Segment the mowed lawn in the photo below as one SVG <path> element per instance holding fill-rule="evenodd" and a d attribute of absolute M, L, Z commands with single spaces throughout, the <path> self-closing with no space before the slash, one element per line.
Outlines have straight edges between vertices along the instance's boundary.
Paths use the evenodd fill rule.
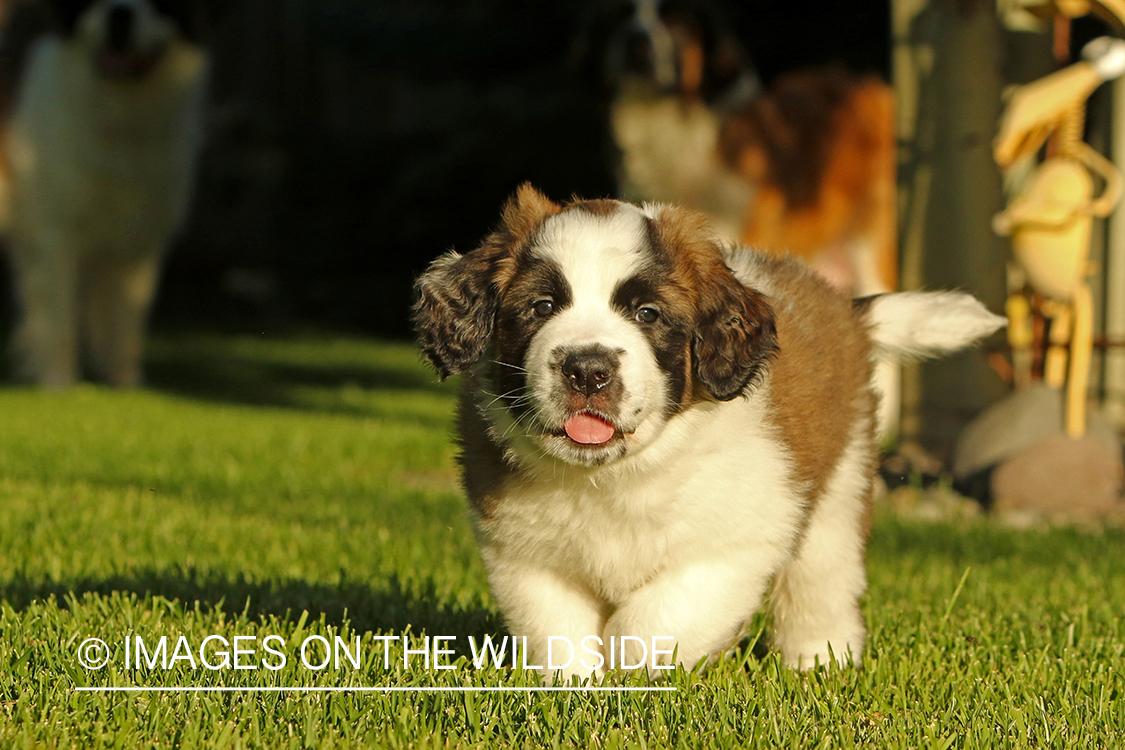
<path fill-rule="evenodd" d="M 149 390 L 127 393 L 89 386 L 59 394 L 0 386 L 0 747 L 528 747 L 1121 747 L 1125 736 L 1125 533 L 1064 530 L 1013 531 L 982 521 L 939 526 L 878 514 L 869 546 L 870 589 L 863 606 L 871 633 L 864 668 L 795 674 L 764 648 L 766 619 L 758 616 L 742 649 L 700 675 L 679 671 L 660 685 L 675 692 L 89 692 L 80 687 L 387 687 L 522 686 L 538 684 L 524 669 L 473 667 L 467 639 L 505 633 L 489 594 L 457 485 L 450 434 L 455 384 L 438 385 L 409 346 L 354 339 L 180 336 L 152 342 Z M 441 671 L 416 654 L 406 670 L 398 646 L 386 668 L 377 636 L 404 634 L 420 650 L 425 636 L 451 636 Z M 298 645 L 311 642 L 314 667 L 338 636 L 344 645 L 360 642 L 359 668 L 344 657 L 320 670 L 299 663 Z M 94 671 L 81 666 L 79 646 L 90 637 L 108 643 L 110 664 Z M 125 666 L 125 638 L 140 636 L 155 665 Z M 240 669 L 222 665 L 222 643 L 236 644 Z M 267 636 L 287 658 L 284 666 L 264 648 Z M 647 685 L 635 676 L 614 684 Z"/>

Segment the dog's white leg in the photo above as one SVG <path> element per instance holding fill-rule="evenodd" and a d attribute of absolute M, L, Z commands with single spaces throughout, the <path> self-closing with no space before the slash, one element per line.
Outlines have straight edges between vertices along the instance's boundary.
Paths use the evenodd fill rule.
<path fill-rule="evenodd" d="M 141 384 L 145 334 L 149 310 L 156 288 L 159 266 L 158 256 L 154 254 L 125 261 L 118 260 L 91 264 L 86 279 L 85 313 L 90 361 L 94 371 L 109 384 L 120 387 L 132 387 Z"/>
<path fill-rule="evenodd" d="M 509 632 L 519 639 L 521 651 L 524 636 L 527 644 L 526 666 L 536 666 L 545 679 L 568 683 L 575 674 L 582 680 L 605 670 L 599 669 L 599 649 L 596 641 L 586 636 L 599 636 L 605 619 L 604 604 L 580 584 L 548 569 L 527 567 L 527 563 L 490 560 L 486 551 L 485 556 L 492 592 L 504 613 Z M 516 668 L 524 668 L 524 657 L 521 653 Z M 548 641 L 552 637 L 551 659 L 548 663 Z"/>
<path fill-rule="evenodd" d="M 780 550 L 755 554 L 739 554 L 678 566 L 666 571 L 630 595 L 610 618 L 604 630 L 605 639 L 633 636 L 645 644 L 633 640 L 625 641 L 624 666 L 632 667 L 644 660 L 653 676 L 661 674 L 653 666 L 672 664 L 670 653 L 653 657 L 653 638 L 661 651 L 676 651 L 675 661 L 691 669 L 702 658 L 715 655 L 734 643 L 760 604 L 770 576 L 776 568 Z M 620 667 L 622 654 L 619 648 L 615 665 Z M 642 648 L 648 648 L 647 660 Z"/>
<path fill-rule="evenodd" d="M 854 432 L 835 473 L 818 502 L 794 559 L 781 570 L 775 584 L 773 599 L 774 621 L 774 645 L 779 648 L 786 663 L 802 670 L 829 663 L 829 650 L 840 665 L 860 663 L 865 639 L 865 626 L 858 600 L 866 588 L 865 557 L 866 519 L 874 469 L 874 457 L 867 425 L 862 425 Z"/>
<path fill-rule="evenodd" d="M 21 319 L 16 335 L 17 375 L 30 379 L 45 387 L 56 388 L 69 386 L 77 382 L 79 371 L 77 326 L 77 300 L 78 294 L 77 269 L 72 247 L 56 247 L 53 252 L 41 252 L 38 248 L 16 247 L 13 252 L 21 310 Z"/>

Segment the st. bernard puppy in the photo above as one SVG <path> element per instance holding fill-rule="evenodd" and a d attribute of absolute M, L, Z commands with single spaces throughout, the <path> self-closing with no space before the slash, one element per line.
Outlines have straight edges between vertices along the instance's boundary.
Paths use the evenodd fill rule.
<path fill-rule="evenodd" d="M 21 314 L 14 344 L 18 375 L 46 386 L 66 386 L 81 377 L 83 358 L 94 376 L 116 386 L 134 386 L 141 380 L 144 331 L 164 252 L 186 217 L 201 140 L 208 57 L 198 42 L 202 5 L 186 0 L 38 0 L 17 4 L 8 37 L 7 63 L 19 72 L 6 71 L 14 88 L 2 131 L 7 231 Z"/>
<path fill-rule="evenodd" d="M 876 463 L 872 363 L 877 354 L 925 356 L 955 351 L 994 331 L 1005 321 L 962 293 L 902 293 L 852 302 L 797 260 L 721 244 L 700 215 L 676 207 L 597 200 L 557 205 L 527 185 L 504 208 L 499 225 L 476 250 L 446 253 L 420 278 L 414 318 L 422 350 L 442 377 L 464 372 L 459 423 L 463 479 L 490 584 L 512 634 L 526 637 L 536 666 L 543 666 L 551 636 L 589 648 L 601 641 L 606 662 L 578 658 L 561 671 L 561 678 L 603 673 L 612 646 L 628 650 L 657 642 L 685 666 L 719 653 L 737 640 L 773 581 L 774 639 L 787 663 L 803 669 L 830 660 L 859 663 L 866 633 L 858 601 L 865 588 L 864 552 L 869 502 Z M 645 660 L 627 653 L 629 666 Z"/>

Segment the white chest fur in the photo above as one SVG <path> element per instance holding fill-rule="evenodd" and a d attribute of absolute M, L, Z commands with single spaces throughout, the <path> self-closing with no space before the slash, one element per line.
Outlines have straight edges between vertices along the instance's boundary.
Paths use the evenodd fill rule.
<path fill-rule="evenodd" d="M 98 77 L 87 50 L 79 45 L 48 36 L 33 47 L 17 107 L 7 133 L 7 147 L 14 181 L 12 218 L 16 234 L 36 234 L 68 229 L 91 241 L 121 251 L 158 251 L 184 219 L 189 201 L 194 169 L 202 139 L 202 116 L 206 82 L 206 56 L 200 49 L 174 42 L 145 80 L 122 82 Z M 127 238 L 133 238 L 136 248 L 121 247 Z"/>
<path fill-rule="evenodd" d="M 755 398 L 719 404 L 699 405 L 668 424 L 662 437 L 639 453 L 607 467 L 589 469 L 553 463 L 531 467 L 516 487 L 511 487 L 490 517 L 477 520 L 485 557 L 505 566 L 543 566 L 597 595 L 607 606 L 614 606 L 663 570 L 694 560 L 723 557 L 732 551 L 755 547 L 770 557 L 783 555 L 792 543 L 800 523 L 801 503 L 791 501 L 790 462 L 764 417 L 764 400 L 759 393 Z"/>

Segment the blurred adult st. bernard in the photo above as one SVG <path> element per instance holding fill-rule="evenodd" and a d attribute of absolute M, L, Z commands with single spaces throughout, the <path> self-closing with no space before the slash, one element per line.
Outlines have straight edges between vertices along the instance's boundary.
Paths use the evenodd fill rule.
<path fill-rule="evenodd" d="M 725 15 L 722 0 L 599 0 L 579 41 L 577 57 L 586 82 L 604 101 L 620 157 L 620 194 L 626 200 L 671 202 L 706 212 L 720 234 L 770 251 L 800 255 L 837 286 L 859 296 L 894 290 L 897 286 L 894 192 L 895 145 L 891 88 L 874 76 L 858 75 L 837 67 L 821 66 L 786 73 L 763 88 Z"/>
<path fill-rule="evenodd" d="M 4 214 L 22 314 L 14 343 L 18 375 L 48 387 L 66 386 L 81 378 L 84 360 L 92 375 L 113 385 L 133 386 L 141 380 L 146 319 L 154 295 L 163 254 L 180 229 L 188 209 L 202 136 L 208 56 L 197 41 L 205 13 L 201 4 L 187 0 L 27 0 L 15 7 L 5 42 L 6 76 L 12 88 L 3 128 Z"/>
<path fill-rule="evenodd" d="M 963 293 L 893 293 L 852 303 L 800 262 L 721 244 L 700 215 L 672 206 L 577 200 L 561 207 L 525 184 L 504 209 L 499 225 L 475 251 L 445 254 L 421 277 L 414 317 L 422 350 L 442 377 L 464 372 L 459 421 L 463 478 L 490 583 L 512 633 L 524 637 L 541 661 L 551 635 L 576 643 L 627 635 L 650 644 L 654 637 L 673 636 L 679 662 L 689 666 L 735 643 L 774 581 L 775 644 L 789 664 L 805 668 L 833 657 L 843 664 L 860 661 L 866 632 L 857 601 L 865 587 L 864 556 L 867 512 L 876 462 L 872 365 L 878 354 L 926 356 L 955 351 L 996 330 L 1004 321 Z M 563 678 L 592 672 L 578 659 L 561 672 Z"/>

